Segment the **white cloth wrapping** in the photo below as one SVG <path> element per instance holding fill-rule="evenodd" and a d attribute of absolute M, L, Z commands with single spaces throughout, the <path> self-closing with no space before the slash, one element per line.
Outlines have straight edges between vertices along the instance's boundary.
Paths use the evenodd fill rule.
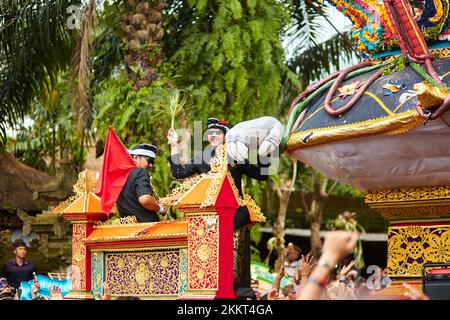
<path fill-rule="evenodd" d="M 303 148 L 294 151 L 293 156 L 308 165 L 312 166 L 325 176 L 346 184 L 355 186 L 363 191 L 402 187 L 417 187 L 450 185 L 450 112 L 446 112 L 441 119 L 437 119 L 403 134 L 388 136 L 374 136 Z"/>
<path fill-rule="evenodd" d="M 271 154 L 279 145 L 284 132 L 284 126 L 276 118 L 266 116 L 239 123 L 230 129 L 227 133 L 225 137 L 227 144 L 227 149 L 228 155 L 237 161 L 243 161 L 249 157 L 249 150 L 258 148 L 258 154 L 261 156 L 266 156 Z"/>

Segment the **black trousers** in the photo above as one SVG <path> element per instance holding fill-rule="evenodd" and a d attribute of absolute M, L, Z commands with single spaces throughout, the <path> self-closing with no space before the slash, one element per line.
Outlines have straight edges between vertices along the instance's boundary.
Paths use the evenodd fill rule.
<path fill-rule="evenodd" d="M 239 232 L 239 236 L 240 238 L 238 242 L 240 248 L 234 248 L 240 253 L 235 257 L 241 260 L 237 264 L 239 270 L 236 270 L 238 274 L 235 278 L 236 280 L 234 284 L 235 290 L 245 288 L 250 288 L 251 282 L 250 257 L 250 230 L 247 226 L 251 223 L 250 216 L 247 207 L 239 207 L 236 212 L 234 219 L 234 228 L 235 232 Z"/>

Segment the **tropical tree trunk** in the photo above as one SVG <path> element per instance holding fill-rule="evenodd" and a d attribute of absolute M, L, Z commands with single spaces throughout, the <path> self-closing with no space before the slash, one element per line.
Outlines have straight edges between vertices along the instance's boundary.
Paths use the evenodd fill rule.
<path fill-rule="evenodd" d="M 316 257 L 320 256 L 321 246 L 320 234 L 321 224 L 325 199 L 319 194 L 314 194 L 313 197 L 310 214 L 312 219 L 311 220 L 311 236 L 310 240 L 311 250 L 311 254 Z"/>
<path fill-rule="evenodd" d="M 127 0 L 126 5 L 127 12 L 122 17 L 122 28 L 126 36 L 122 40 L 127 46 L 124 57 L 124 60 L 128 67 L 128 77 L 133 83 L 133 87 L 136 91 L 143 87 L 151 86 L 152 82 L 158 78 L 158 68 L 162 60 L 161 45 L 161 41 L 163 36 L 162 17 L 162 10 L 165 4 L 160 0 Z"/>
<path fill-rule="evenodd" d="M 336 185 L 338 184 L 327 178 L 322 177 L 317 171 L 311 169 L 310 179 L 309 183 L 300 181 L 304 188 L 304 191 L 300 193 L 301 198 L 304 209 L 311 219 L 311 223 L 310 227 L 311 233 L 310 243 L 312 256 L 319 257 L 321 253 L 321 247 L 320 232 L 325 202 Z M 307 190 L 311 195 L 310 203 L 307 202 L 306 197 Z"/>
<path fill-rule="evenodd" d="M 277 238 L 277 244 L 276 249 L 277 255 L 277 259 L 275 263 L 275 270 L 279 270 L 282 254 L 283 256 L 285 248 L 284 241 L 284 235 L 286 219 L 287 212 L 290 199 L 292 193 L 295 189 L 295 184 L 297 173 L 297 160 L 292 160 L 293 167 L 292 176 L 290 179 L 285 176 L 287 175 L 282 175 L 280 179 L 276 185 L 275 183 L 275 190 L 277 195 L 279 199 L 279 204 L 277 220 L 273 228 L 273 236 Z"/>
<path fill-rule="evenodd" d="M 53 175 L 53 177 L 56 173 L 56 134 L 56 125 L 54 125 L 55 121 L 53 121 L 52 136 L 52 149 L 51 154 L 52 152 L 51 169 L 51 175 Z"/>
<path fill-rule="evenodd" d="M 287 211 L 291 194 L 291 191 L 282 191 L 278 189 L 277 192 L 279 199 L 279 205 L 277 221 L 274 226 L 273 231 L 273 235 L 279 239 L 284 239 L 284 235 L 286 218 Z M 276 249 L 277 253 L 277 260 L 278 264 L 282 260 L 280 259 L 284 252 L 285 246 L 283 241 L 279 241 Z M 275 269 L 278 270 L 280 266 L 278 265 L 276 263 Z"/>

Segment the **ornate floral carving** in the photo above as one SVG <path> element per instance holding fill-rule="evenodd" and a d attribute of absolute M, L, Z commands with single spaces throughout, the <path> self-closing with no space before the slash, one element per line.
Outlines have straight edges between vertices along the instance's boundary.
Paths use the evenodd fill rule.
<path fill-rule="evenodd" d="M 426 225 L 420 226 L 417 225 L 413 226 L 392 226 L 389 228 L 388 241 L 388 258 L 389 276 L 394 277 L 421 277 L 423 264 L 429 262 L 450 262 L 450 226 L 432 226 Z"/>
<path fill-rule="evenodd" d="M 86 251 L 83 241 L 86 235 L 86 225 L 84 224 L 75 223 L 73 226 L 72 256 L 72 290 L 82 290 L 86 289 L 86 271 L 85 267 Z"/>
<path fill-rule="evenodd" d="M 190 253 L 188 257 L 188 262 L 189 268 L 188 272 L 189 282 L 188 280 L 189 290 L 193 290 L 218 289 L 218 228 L 208 228 L 208 225 L 206 217 L 189 217 L 189 227 L 188 234 Z"/>
<path fill-rule="evenodd" d="M 166 197 L 161 198 L 160 201 L 163 205 L 168 206 L 174 206 L 181 197 L 183 196 L 195 186 L 204 176 L 208 175 L 207 172 L 206 174 L 196 175 L 192 177 L 184 179 L 182 183 L 180 185 L 173 189 L 171 193 Z"/>
<path fill-rule="evenodd" d="M 136 216 L 132 215 L 133 216 L 128 216 L 119 218 L 111 221 L 110 220 L 103 222 L 98 222 L 95 224 L 99 226 L 114 225 L 112 226 L 117 225 L 131 224 L 135 224 L 139 223 L 137 220 Z"/>
<path fill-rule="evenodd" d="M 102 286 L 104 279 L 104 273 L 103 262 L 104 256 L 103 252 L 94 252 L 93 254 L 92 252 L 91 277 L 91 288 L 94 295 L 97 293 L 101 293 L 102 291 Z"/>
<path fill-rule="evenodd" d="M 142 290 L 146 283 L 149 278 L 149 271 L 147 266 L 143 263 L 141 263 L 136 269 L 134 274 L 135 276 L 136 281 Z"/>
<path fill-rule="evenodd" d="M 401 201 L 433 200 L 440 200 L 443 198 L 450 198 L 450 186 L 441 186 L 439 187 L 417 188 L 386 189 L 377 191 L 371 191 L 365 193 L 365 202 L 369 204 L 376 203 L 396 202 Z"/>
<path fill-rule="evenodd" d="M 249 205 L 255 217 L 255 221 L 253 222 L 264 222 L 266 221 L 266 217 L 264 215 L 261 211 L 261 209 L 256 203 L 250 196 L 246 194 L 244 197 L 243 204 L 244 205 Z"/>
<path fill-rule="evenodd" d="M 435 216 L 450 215 L 450 187 L 446 186 L 440 187 L 418 188 L 389 189 L 370 192 L 366 192 L 365 197 L 365 202 L 372 208 L 380 212 L 385 217 L 390 219 L 410 217 Z"/>
<path fill-rule="evenodd" d="M 188 289 L 188 253 L 187 249 L 181 249 L 180 252 L 180 274 L 179 287 L 179 291 L 180 295 L 187 291 Z"/>

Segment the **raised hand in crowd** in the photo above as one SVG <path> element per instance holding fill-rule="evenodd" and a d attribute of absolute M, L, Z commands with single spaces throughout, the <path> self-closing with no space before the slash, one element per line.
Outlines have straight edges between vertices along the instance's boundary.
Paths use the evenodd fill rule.
<path fill-rule="evenodd" d="M 273 287 L 272 288 L 269 293 L 267 297 L 267 300 L 279 300 L 279 290 Z"/>
<path fill-rule="evenodd" d="M 63 300 L 63 297 L 61 293 L 61 288 L 56 285 L 55 284 L 52 288 L 48 288 L 51 295 L 52 300 Z"/>
<path fill-rule="evenodd" d="M 404 294 L 412 300 L 429 300 L 431 299 L 420 290 L 409 284 L 405 283 L 403 283 L 403 285 L 407 290 L 408 291 Z"/>
<path fill-rule="evenodd" d="M 314 268 L 317 264 L 317 262 L 314 262 L 314 258 L 309 252 L 306 256 L 302 255 L 301 260 L 302 258 L 302 262 L 301 264 L 297 269 L 296 275 L 294 279 L 296 285 L 300 285 L 303 286 L 305 285 L 308 278 Z"/>
<path fill-rule="evenodd" d="M 178 135 L 174 129 L 172 128 L 170 128 L 168 132 L 167 137 L 168 141 L 171 146 L 179 144 L 178 143 Z"/>
<path fill-rule="evenodd" d="M 276 277 L 276 278 L 272 287 L 272 289 L 276 289 L 278 293 L 279 289 L 280 291 L 280 286 L 282 278 L 285 276 L 285 257 L 283 254 L 280 259 L 280 270 Z"/>
<path fill-rule="evenodd" d="M 9 285 L 6 278 L 0 278 L 0 300 L 14 300 L 16 291 L 13 287 Z"/>
<path fill-rule="evenodd" d="M 105 281 L 102 286 L 103 290 L 104 290 L 104 294 L 98 293 L 97 294 L 98 299 L 101 300 L 110 300 L 112 299 L 112 295 L 110 290 L 109 287 Z"/>
<path fill-rule="evenodd" d="M 339 274 L 339 279 L 345 279 L 345 278 L 354 265 L 355 265 L 356 261 L 357 260 L 352 260 L 348 265 L 344 265 L 340 271 Z"/>
<path fill-rule="evenodd" d="M 39 282 L 35 280 L 31 288 L 32 298 L 34 300 L 38 299 L 37 298 L 37 295 L 40 290 L 40 284 Z"/>
<path fill-rule="evenodd" d="M 299 296 L 299 299 L 306 300 L 312 300 L 324 298 L 324 292 L 328 285 L 327 278 L 334 269 L 335 265 L 344 257 L 353 251 L 357 243 L 358 238 L 358 234 L 342 231 L 333 231 L 326 234 L 322 250 L 322 255 L 319 260 L 317 266 L 311 274 L 305 286 L 302 290 Z"/>
<path fill-rule="evenodd" d="M 354 289 L 346 285 L 343 285 L 338 282 L 334 282 L 336 283 L 334 284 L 327 289 L 327 295 L 328 299 L 333 300 L 357 300 L 357 298 Z"/>

